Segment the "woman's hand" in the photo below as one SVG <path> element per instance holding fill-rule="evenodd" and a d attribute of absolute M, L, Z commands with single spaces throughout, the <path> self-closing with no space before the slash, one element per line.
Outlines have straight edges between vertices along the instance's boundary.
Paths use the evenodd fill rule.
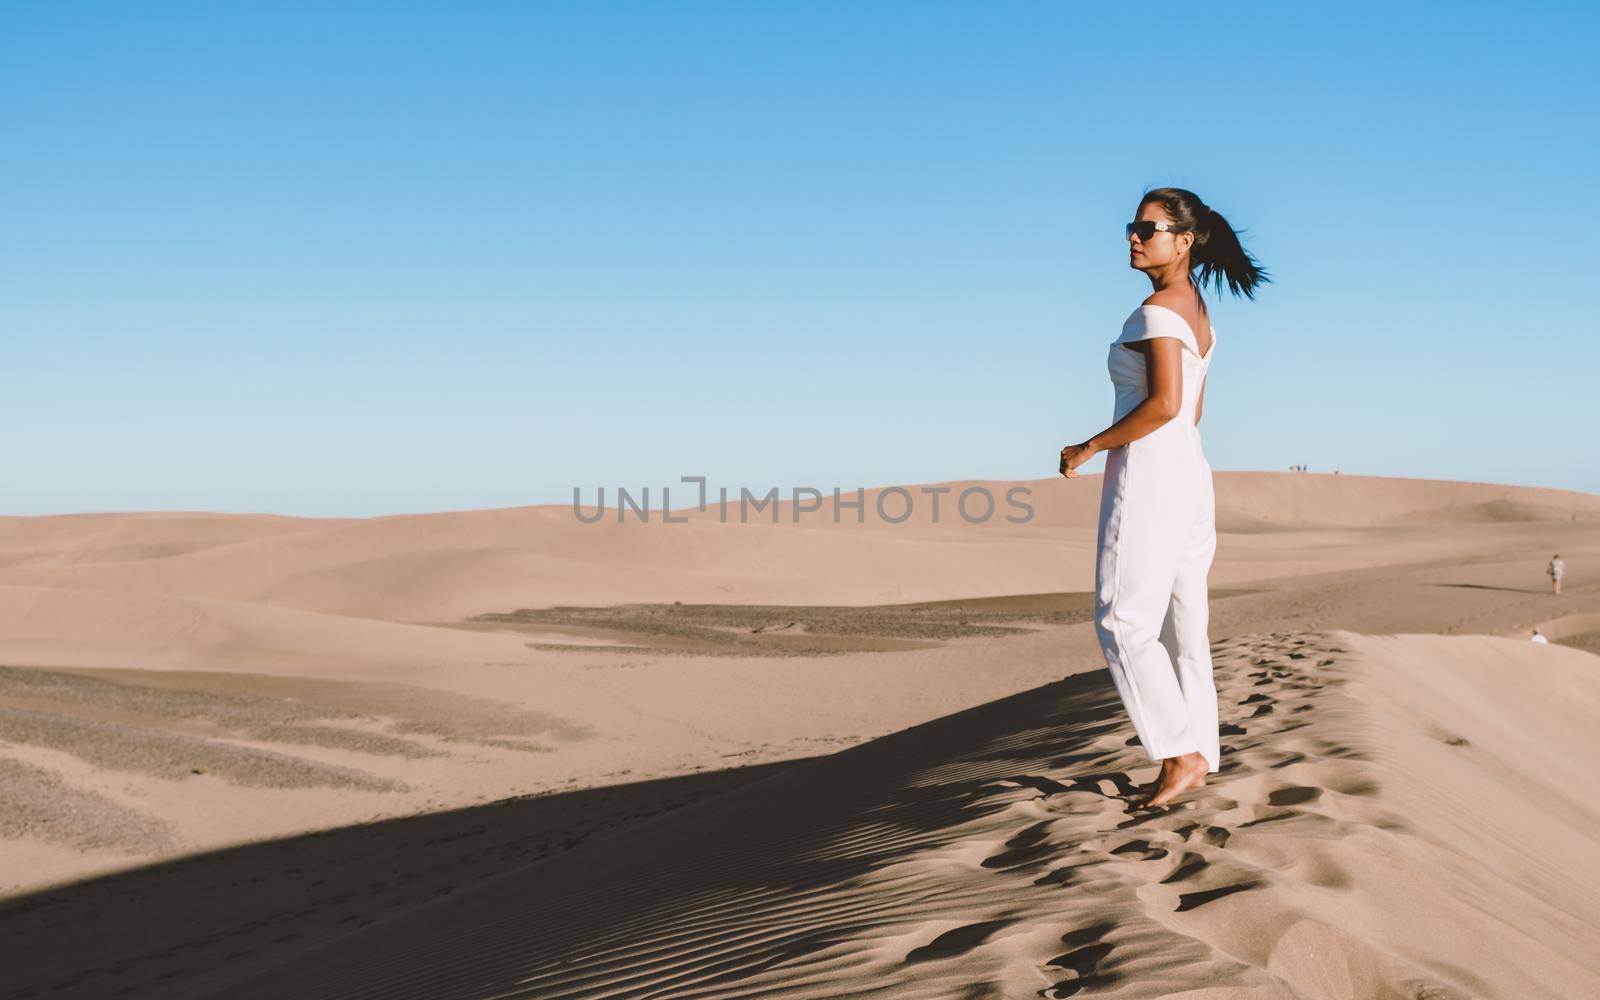
<path fill-rule="evenodd" d="M 1069 445 L 1061 449 L 1060 470 L 1061 474 L 1068 478 L 1078 478 L 1076 469 L 1091 458 L 1098 452 L 1090 442 L 1084 442 L 1079 444 Z"/>

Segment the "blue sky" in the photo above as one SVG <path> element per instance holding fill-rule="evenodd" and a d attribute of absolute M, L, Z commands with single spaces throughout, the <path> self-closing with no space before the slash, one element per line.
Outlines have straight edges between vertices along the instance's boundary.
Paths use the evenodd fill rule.
<path fill-rule="evenodd" d="M 1215 470 L 1286 468 L 1526 484 L 1600 492 L 1600 345 L 1594 274 L 1600 8 L 1592 4 L 1147 6 L 1022 3 L 10 3 L 0 9 L 0 331 L 8 363 L 0 371 L 0 514 L 176 508 L 354 515 L 570 501 L 572 487 L 663 485 L 688 474 L 754 490 L 1052 476 L 1060 447 L 1104 429 L 1113 412 L 1105 349 L 1151 287 L 1127 262 L 1122 228 L 1147 186 L 1188 186 L 1229 218 L 1273 278 L 1253 302 L 1208 294 L 1218 339 L 1201 431 Z"/>

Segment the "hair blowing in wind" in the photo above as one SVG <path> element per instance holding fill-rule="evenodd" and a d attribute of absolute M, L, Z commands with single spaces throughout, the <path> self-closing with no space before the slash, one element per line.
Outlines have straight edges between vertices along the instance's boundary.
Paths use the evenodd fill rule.
<path fill-rule="evenodd" d="M 1196 233 L 1191 252 L 1191 267 L 1199 272 L 1193 277 L 1196 285 L 1202 287 L 1211 282 L 1220 294 L 1225 282 L 1231 293 L 1253 299 L 1256 287 L 1261 283 L 1272 281 L 1267 272 L 1243 246 L 1238 234 L 1222 215 L 1189 190 L 1175 187 L 1160 187 L 1143 193 L 1140 204 L 1151 202 L 1160 204 L 1179 228 Z"/>

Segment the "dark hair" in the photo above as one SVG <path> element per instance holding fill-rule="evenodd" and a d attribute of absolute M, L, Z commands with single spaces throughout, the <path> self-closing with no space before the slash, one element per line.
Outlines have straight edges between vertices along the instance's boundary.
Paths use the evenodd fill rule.
<path fill-rule="evenodd" d="M 1198 276 L 1190 275 L 1201 288 L 1209 281 L 1214 283 L 1219 295 L 1225 280 L 1232 293 L 1253 299 L 1256 285 L 1272 280 L 1242 245 L 1238 235 L 1224 217 L 1189 190 L 1173 187 L 1162 187 L 1145 191 L 1139 205 L 1153 202 L 1162 206 L 1180 231 L 1191 231 L 1196 234 L 1191 249 L 1191 267 L 1200 269 Z"/>

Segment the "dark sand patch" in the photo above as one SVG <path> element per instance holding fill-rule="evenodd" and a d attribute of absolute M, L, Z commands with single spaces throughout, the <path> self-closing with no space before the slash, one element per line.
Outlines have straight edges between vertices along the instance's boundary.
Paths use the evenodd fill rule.
<path fill-rule="evenodd" d="M 251 731 L 252 738 L 282 744 L 295 744 L 381 755 L 415 758 L 444 756 L 441 752 L 398 737 L 327 725 L 282 724 L 262 727 Z"/>
<path fill-rule="evenodd" d="M 1504 499 L 1498 499 L 1471 504 L 1456 505 L 1410 512 L 1393 517 L 1390 523 L 1401 524 L 1432 523 L 1495 523 L 1561 521 L 1579 520 L 1579 514 L 1561 506 Z"/>
<path fill-rule="evenodd" d="M 0 837 L 36 839 L 87 850 L 111 848 L 151 854 L 175 846 L 175 836 L 169 824 L 121 805 L 102 795 L 70 786 L 56 773 L 9 758 L 0 757 Z"/>
<path fill-rule="evenodd" d="M 1600 630 L 1576 633 L 1554 640 L 1559 644 L 1579 649 L 1600 655 Z"/>
<path fill-rule="evenodd" d="M 565 606 L 478 615 L 454 627 L 522 630 L 536 637 L 559 633 L 590 640 L 577 642 L 532 641 L 531 648 L 593 651 L 598 648 L 638 652 L 749 656 L 811 656 L 854 652 L 925 648 L 952 640 L 1017 635 L 1043 627 L 1079 624 L 1093 620 L 1095 596 L 1089 592 L 1062 592 L 868 606 L 686 604 L 629 604 L 597 607 Z M 1213 591 L 1212 598 L 1224 598 L 1256 591 L 1238 589 Z"/>
<path fill-rule="evenodd" d="M 230 672 L 0 667 L 0 705 L 209 737 L 221 732 L 264 741 L 317 746 L 380 755 L 414 758 L 437 756 L 440 752 L 402 736 L 409 734 L 433 735 L 447 741 L 499 746 L 489 740 L 538 736 L 556 740 L 579 740 L 593 735 L 589 727 L 550 714 L 452 692 L 388 683 L 365 683 Z M 384 727 L 388 734 L 361 727 Z"/>
<path fill-rule="evenodd" d="M 319 746 L 367 753 L 415 758 L 439 755 L 439 751 L 394 736 L 325 724 L 335 720 L 355 721 L 374 717 L 315 705 L 298 699 L 239 694 L 191 688 L 173 689 L 90 676 L 69 671 L 34 668 L 0 667 L 0 705 L 119 724 L 186 731 L 202 736 L 214 735 L 215 729 L 261 741 Z"/>
<path fill-rule="evenodd" d="M 17 708 L 0 708 L 0 740 L 63 751 L 107 770 L 144 773 L 170 779 L 183 779 L 191 775 L 211 773 L 237 784 L 283 788 L 332 787 L 380 791 L 403 790 L 405 785 L 351 769 L 304 760 L 283 754 L 173 732 Z"/>

